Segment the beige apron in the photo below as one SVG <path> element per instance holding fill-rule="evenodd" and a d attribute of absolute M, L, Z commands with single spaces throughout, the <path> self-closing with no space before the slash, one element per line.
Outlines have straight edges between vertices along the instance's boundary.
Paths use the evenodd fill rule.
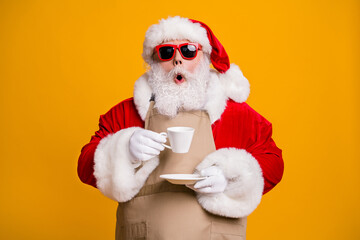
<path fill-rule="evenodd" d="M 183 185 L 174 185 L 158 177 L 162 174 L 181 173 L 192 173 L 197 165 L 210 153 L 216 150 L 213 138 L 210 120 L 208 114 L 204 111 L 179 112 L 177 116 L 171 119 L 158 113 L 152 100 L 145 122 L 145 128 L 159 133 L 166 132 L 167 127 L 178 126 L 184 126 L 191 127 L 195 129 L 194 135 L 189 152 L 184 154 L 174 153 L 167 148 L 159 154 L 160 161 L 159 166 L 151 173 L 145 184 L 136 197 L 129 202 L 119 203 L 117 213 L 116 240 L 148 239 L 155 240 L 216 240 L 220 239 L 229 240 L 241 240 L 245 239 L 246 226 L 246 218 L 235 219 L 222 217 L 211 214 L 205 211 L 198 203 L 196 197 L 195 192 Z"/>

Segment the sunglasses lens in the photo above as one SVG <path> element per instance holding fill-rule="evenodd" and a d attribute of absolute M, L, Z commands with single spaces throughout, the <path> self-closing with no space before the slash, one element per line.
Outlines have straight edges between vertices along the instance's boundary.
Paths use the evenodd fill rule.
<path fill-rule="evenodd" d="M 188 44 L 188 45 L 181 46 L 180 50 L 181 50 L 182 55 L 186 58 L 194 58 L 196 56 L 197 50 L 196 46 Z"/>
<path fill-rule="evenodd" d="M 160 58 L 164 60 L 171 59 L 174 53 L 174 48 L 172 47 L 166 46 L 164 47 L 160 47 L 159 50 Z"/>

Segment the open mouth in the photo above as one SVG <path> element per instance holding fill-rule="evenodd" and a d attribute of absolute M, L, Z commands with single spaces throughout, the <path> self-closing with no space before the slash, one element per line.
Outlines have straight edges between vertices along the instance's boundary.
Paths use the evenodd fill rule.
<path fill-rule="evenodd" d="M 185 82 L 185 78 L 180 74 L 178 74 L 174 79 L 174 80 L 176 84 L 180 84 L 184 82 Z"/>

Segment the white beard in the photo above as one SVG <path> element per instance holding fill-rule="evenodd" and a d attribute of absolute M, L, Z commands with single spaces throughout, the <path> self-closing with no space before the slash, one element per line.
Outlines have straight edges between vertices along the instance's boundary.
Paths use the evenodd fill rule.
<path fill-rule="evenodd" d="M 152 65 L 149 71 L 149 84 L 155 96 L 155 106 L 160 114 L 168 116 L 172 118 L 176 116 L 179 110 L 184 110 L 186 111 L 202 109 L 205 103 L 206 97 L 206 91 L 210 72 L 209 61 L 205 56 L 196 68 L 193 74 L 178 66 L 174 67 L 169 73 L 165 73 L 161 66 L 157 63 Z M 179 85 L 174 82 L 174 78 L 180 73 L 187 80 Z"/>

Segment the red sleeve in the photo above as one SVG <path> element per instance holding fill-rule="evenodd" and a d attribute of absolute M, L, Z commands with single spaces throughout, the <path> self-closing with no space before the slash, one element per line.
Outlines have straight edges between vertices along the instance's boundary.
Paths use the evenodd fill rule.
<path fill-rule="evenodd" d="M 264 190 L 263 195 L 269 191 L 277 185 L 281 181 L 283 174 L 284 169 L 284 165 L 282 157 L 282 151 L 276 145 L 272 137 L 272 124 L 262 117 L 256 122 L 255 126 L 257 134 L 256 141 L 251 144 L 252 145 L 247 146 L 246 150 L 251 153 L 258 162 L 262 170 L 265 181 Z"/>
<path fill-rule="evenodd" d="M 137 112 L 132 98 L 125 100 L 112 108 L 105 114 L 100 116 L 99 123 L 99 128 L 91 138 L 90 142 L 82 148 L 80 156 L 78 160 L 78 165 L 77 169 L 78 175 L 81 181 L 94 187 L 96 187 L 96 180 L 93 174 L 94 170 L 94 154 L 97 147 L 100 141 L 109 134 L 115 133 L 120 130 L 125 128 L 137 126 L 143 128 L 144 124 Z"/>
<path fill-rule="evenodd" d="M 272 137 L 272 124 L 251 108 L 245 103 L 236 103 L 232 101 L 229 101 L 226 109 L 221 117 L 221 119 L 213 124 L 213 131 L 216 147 L 216 149 L 234 147 L 240 149 L 244 149 L 251 154 L 258 162 L 262 170 L 265 183 L 263 194 L 267 193 L 269 191 L 279 183 L 282 178 L 284 167 L 282 156 L 282 151 L 276 145 Z"/>

